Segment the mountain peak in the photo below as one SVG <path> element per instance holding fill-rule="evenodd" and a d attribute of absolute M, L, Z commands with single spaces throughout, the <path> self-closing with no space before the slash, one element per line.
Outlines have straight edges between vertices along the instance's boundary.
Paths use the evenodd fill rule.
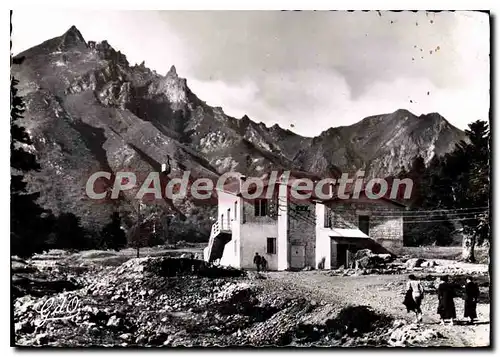
<path fill-rule="evenodd" d="M 432 112 L 425 115 L 425 116 L 441 119 L 447 120 L 439 113 L 437 112 Z"/>
<path fill-rule="evenodd" d="M 66 35 L 68 33 L 72 33 L 77 34 L 81 36 L 81 33 L 80 32 L 75 25 L 73 25 L 66 31 Z"/>
<path fill-rule="evenodd" d="M 62 49 L 67 49 L 81 45 L 87 46 L 86 42 L 83 37 L 79 30 L 73 24 L 61 37 L 61 42 L 59 47 L 62 51 Z"/>
<path fill-rule="evenodd" d="M 175 66 L 172 65 L 166 76 L 162 76 L 156 80 L 151 84 L 149 89 L 151 93 L 162 94 L 166 95 L 170 102 L 174 103 L 185 102 L 187 101 L 187 96 L 188 92 L 187 83 L 186 79 L 180 78 L 177 74 Z"/>
<path fill-rule="evenodd" d="M 419 119 L 428 121 L 432 121 L 435 123 L 439 123 L 440 125 L 444 125 L 448 124 L 449 126 L 449 122 L 440 114 L 436 112 L 433 112 L 431 113 L 419 115 Z"/>
<path fill-rule="evenodd" d="M 409 116 L 413 116 L 415 115 L 406 109 L 401 108 L 397 110 L 393 113 L 396 114 L 397 114 Z"/>
<path fill-rule="evenodd" d="M 170 69 L 167 74 L 167 76 L 178 77 L 175 65 L 172 65 Z"/>

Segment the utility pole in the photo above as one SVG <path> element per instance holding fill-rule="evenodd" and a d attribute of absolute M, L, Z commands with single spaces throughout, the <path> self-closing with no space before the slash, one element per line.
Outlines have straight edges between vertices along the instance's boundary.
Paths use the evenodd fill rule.
<path fill-rule="evenodd" d="M 137 214 L 138 212 L 137 221 L 137 234 L 138 238 L 136 244 L 136 257 L 139 258 L 140 254 L 140 246 L 142 241 L 141 230 L 141 218 L 140 214 L 141 206 L 141 200 L 138 200 L 138 205 Z M 171 157 L 167 156 L 167 163 L 162 163 L 161 168 L 160 174 L 164 174 L 167 175 L 169 174 L 171 169 L 170 164 L 170 158 Z"/>
<path fill-rule="evenodd" d="M 164 162 L 161 166 L 160 176 L 164 178 L 165 180 L 165 184 L 169 183 L 168 182 L 168 176 L 171 171 L 170 158 L 167 154 L 167 159 L 165 164 Z M 165 238 L 165 230 L 169 228 L 170 224 L 170 218 L 166 217 L 165 222 L 167 226 L 167 227 L 162 226 L 163 235 L 164 240 Z M 162 184 L 162 189 L 164 189 L 163 185 Z M 169 239 L 167 239 L 168 243 Z"/>
<path fill-rule="evenodd" d="M 142 201 L 138 200 L 138 208 L 137 213 L 138 211 L 137 224 L 137 237 L 136 246 L 137 252 L 136 257 L 139 258 L 140 247 L 141 239 L 141 223 L 140 216 L 141 202 Z"/>

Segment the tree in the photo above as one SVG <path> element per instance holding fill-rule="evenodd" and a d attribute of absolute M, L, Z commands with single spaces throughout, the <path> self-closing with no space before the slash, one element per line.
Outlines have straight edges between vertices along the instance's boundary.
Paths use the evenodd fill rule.
<path fill-rule="evenodd" d="M 467 163 L 466 170 L 461 174 L 459 183 L 463 185 L 456 190 L 457 201 L 467 208 L 489 207 L 490 191 L 490 169 L 489 154 L 491 137 L 487 122 L 479 120 L 469 124 L 469 129 L 465 131 L 470 143 L 461 143 L 457 151 L 463 156 Z M 474 250 L 476 243 L 480 244 L 486 240 L 490 240 L 490 232 L 489 215 L 484 210 L 474 216 L 463 214 L 463 243 L 462 260 L 470 262 L 475 262 Z"/>
<path fill-rule="evenodd" d="M 491 139 L 488 124 L 484 121 L 477 121 L 470 124 L 466 131 L 467 139 L 459 142 L 453 151 L 442 157 L 434 157 L 426 167 L 422 158 L 418 157 L 413 160 L 408 176 L 413 180 L 413 196 L 410 202 L 411 209 L 416 211 L 423 210 L 446 210 L 441 213 L 433 212 L 429 214 L 421 213 L 420 219 L 429 221 L 411 225 L 409 217 L 405 225 L 405 236 L 409 244 L 415 245 L 435 243 L 444 244 L 451 241 L 452 235 L 456 232 L 462 233 L 462 258 L 466 261 L 474 261 L 474 250 L 476 243 L 481 243 L 490 238 L 488 206 L 489 208 L 490 182 L 489 148 Z"/>
<path fill-rule="evenodd" d="M 27 184 L 24 179 L 24 174 L 30 171 L 38 171 L 40 167 L 36 160 L 35 155 L 26 150 L 26 147 L 33 144 L 25 128 L 19 124 L 19 120 L 23 118 L 23 114 L 25 110 L 25 104 L 17 89 L 18 80 L 11 75 L 10 90 L 10 99 L 11 103 L 10 116 L 11 138 L 10 144 L 11 158 L 11 188 L 10 197 L 11 201 L 10 224 L 11 232 L 10 236 L 11 242 L 11 253 L 17 255 L 25 257 L 29 256 L 34 253 L 42 251 L 44 247 L 47 230 L 51 223 L 43 221 L 43 215 L 49 213 L 36 203 L 40 193 L 27 191 Z M 11 64 L 21 65 L 25 57 L 13 58 L 11 54 Z M 9 28 L 12 33 L 12 20 Z M 12 48 L 12 41 L 10 41 L 10 48 Z M 12 9 L 9 14 L 12 18 Z"/>
<path fill-rule="evenodd" d="M 143 247 L 149 246 L 152 239 L 156 233 L 156 227 L 158 220 L 159 211 L 157 206 L 152 204 L 148 205 L 139 201 L 135 213 L 137 216 L 136 222 L 132 226 L 128 232 L 128 241 L 130 246 L 136 248 L 136 257 L 139 258 L 140 254 L 140 248 Z"/>
<path fill-rule="evenodd" d="M 80 218 L 72 213 L 62 213 L 58 216 L 54 226 L 54 238 L 53 247 L 60 249 L 75 249 L 79 250 L 88 248 L 85 238 L 85 230 L 81 227 Z"/>
<path fill-rule="evenodd" d="M 209 237 L 213 221 L 207 218 L 217 216 L 216 207 L 211 207 L 207 206 L 203 207 L 196 207 L 190 204 L 190 206 L 186 207 L 186 215 L 179 212 L 173 212 L 168 214 L 164 214 L 161 218 L 162 226 L 166 240 L 171 244 L 181 241 L 192 242 L 205 242 Z"/>
<path fill-rule="evenodd" d="M 420 212 L 422 210 L 438 208 L 436 204 L 438 202 L 434 196 L 439 191 L 434 191 L 431 187 L 436 176 L 436 168 L 439 167 L 439 159 L 433 158 L 427 166 L 422 156 L 417 156 L 412 161 L 409 172 L 405 173 L 403 170 L 399 175 L 399 178 L 410 178 L 413 183 L 412 196 L 409 200 L 408 204 L 410 208 L 414 213 L 410 211 L 405 220 L 404 230 L 405 240 L 405 244 L 411 246 L 434 245 L 446 245 L 451 242 L 451 238 L 454 227 L 448 222 L 446 222 L 446 217 L 430 215 Z M 436 220 L 439 222 L 420 222 L 418 221 L 427 221 Z"/>
<path fill-rule="evenodd" d="M 424 199 L 425 191 L 424 178 L 426 171 L 426 167 L 425 162 L 422 156 L 418 156 L 413 159 L 411 167 L 408 173 L 408 177 L 413 181 L 413 186 L 410 207 L 421 207 L 425 198 Z"/>
<path fill-rule="evenodd" d="M 45 237 L 42 233 L 46 230 L 41 229 L 44 224 L 42 216 L 46 211 L 36 202 L 39 197 L 39 193 L 35 192 L 28 192 L 24 174 L 30 171 L 38 171 L 40 167 L 34 154 L 29 152 L 26 147 L 32 145 L 32 141 L 25 128 L 19 124 L 19 120 L 23 118 L 25 107 L 22 97 L 19 96 L 17 86 L 18 82 L 15 78 L 11 76 L 10 93 L 11 91 L 11 140 L 10 144 L 11 156 L 11 217 L 10 221 L 11 229 L 11 253 L 21 256 L 29 256 L 33 253 L 43 251 L 45 241 Z"/>
<path fill-rule="evenodd" d="M 105 249 L 111 249 L 118 250 L 123 248 L 127 245 L 127 240 L 125 232 L 121 226 L 121 220 L 119 212 L 114 212 L 111 216 L 111 222 L 106 225 L 102 230 L 100 235 L 101 241 L 101 247 Z"/>

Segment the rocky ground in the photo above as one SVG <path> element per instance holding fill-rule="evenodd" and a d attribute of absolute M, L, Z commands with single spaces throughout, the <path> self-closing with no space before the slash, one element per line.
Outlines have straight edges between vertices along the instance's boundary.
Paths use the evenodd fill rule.
<path fill-rule="evenodd" d="M 155 347 L 202 346 L 265 346 L 269 345 L 324 346 L 489 346 L 489 282 L 480 265 L 472 267 L 479 271 L 475 275 L 481 286 L 481 299 L 478 307 L 479 321 L 475 325 L 439 326 L 436 313 L 437 301 L 433 286 L 434 279 L 438 276 L 433 267 L 415 267 L 394 273 L 372 274 L 365 269 L 346 275 L 333 271 L 272 272 L 260 273 L 206 266 L 203 262 L 186 258 L 160 257 L 133 258 L 118 266 L 102 266 L 88 259 L 68 259 L 69 254 L 58 253 L 27 261 L 13 259 L 14 324 L 16 346 L 151 346 Z M 418 325 L 412 323 L 413 316 L 407 313 L 402 304 L 404 287 L 408 271 L 413 271 L 421 275 L 428 292 L 423 303 L 424 321 Z M 457 297 L 457 315 L 462 316 L 463 303 Z M 464 275 L 452 274 L 459 286 Z M 446 270 L 442 261 L 439 266 Z"/>
<path fill-rule="evenodd" d="M 398 327 L 392 337 L 403 335 L 408 332 L 403 341 L 398 338 L 394 341 L 388 340 L 391 345 L 444 346 L 464 347 L 469 346 L 489 346 L 490 317 L 489 288 L 488 277 L 484 275 L 474 275 L 480 284 L 481 295 L 478 307 L 478 320 L 475 325 L 466 325 L 459 321 L 460 325 L 452 326 L 443 326 L 439 324 L 439 317 L 436 312 L 437 306 L 437 297 L 434 286 L 436 277 L 443 274 L 435 274 L 424 272 L 414 273 L 421 276 L 426 291 L 426 295 L 422 303 L 423 315 L 423 322 L 418 325 L 412 324 L 416 315 L 407 312 L 402 302 L 404 298 L 404 290 L 408 274 L 360 275 L 338 276 L 330 276 L 331 272 L 311 271 L 294 273 L 286 272 L 273 272 L 265 273 L 270 278 L 265 280 L 264 285 L 268 285 L 269 290 L 276 290 L 275 281 L 279 281 L 280 286 L 290 295 L 295 294 L 317 301 L 318 304 L 331 306 L 333 315 L 337 314 L 342 308 L 351 304 L 371 306 L 378 314 L 389 316 L 393 319 L 394 325 Z M 463 320 L 463 301 L 459 298 L 455 298 L 457 316 Z M 449 275 L 461 283 L 465 280 L 464 275 Z M 426 336 L 434 336 L 424 340 L 418 340 Z"/>

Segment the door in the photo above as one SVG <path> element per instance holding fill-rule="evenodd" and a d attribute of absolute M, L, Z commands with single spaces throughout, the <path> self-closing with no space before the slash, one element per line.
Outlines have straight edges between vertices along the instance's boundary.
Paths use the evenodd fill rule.
<path fill-rule="evenodd" d="M 345 268 L 347 268 L 347 260 L 348 248 L 346 244 L 337 244 L 337 261 L 336 268 L 339 268 L 343 266 Z"/>
<path fill-rule="evenodd" d="M 349 245 L 347 246 L 346 257 L 346 268 L 353 268 L 355 249 L 356 248 L 351 245 Z"/>
<path fill-rule="evenodd" d="M 305 246 L 292 245 L 291 248 L 291 260 L 290 264 L 291 268 L 298 268 L 300 269 L 305 267 Z"/>

